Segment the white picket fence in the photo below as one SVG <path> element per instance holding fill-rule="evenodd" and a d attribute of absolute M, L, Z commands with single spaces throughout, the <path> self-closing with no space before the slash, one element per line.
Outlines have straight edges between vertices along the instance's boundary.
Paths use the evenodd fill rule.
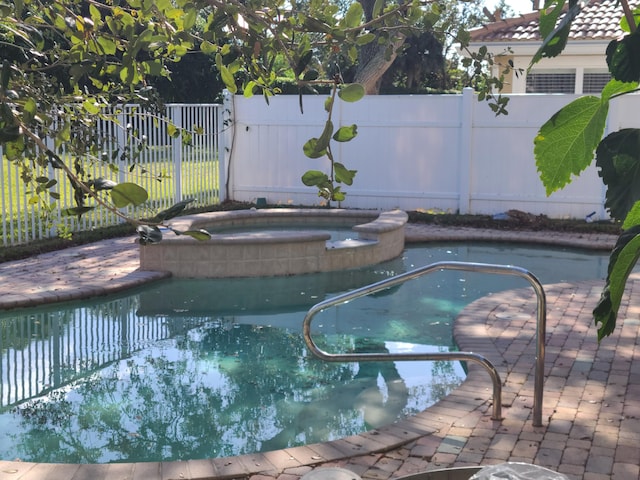
<path fill-rule="evenodd" d="M 98 161 L 85 165 L 86 173 L 85 180 L 104 178 L 119 182 L 134 182 L 144 187 L 149 193 L 150 200 L 144 208 L 124 210 L 127 214 L 140 217 L 150 217 L 177 202 L 193 198 L 192 207 L 208 206 L 220 202 L 220 185 L 224 185 L 224 169 L 219 161 L 219 153 L 227 150 L 224 144 L 226 125 L 222 105 L 201 105 L 169 104 L 162 115 L 153 115 L 134 105 L 117 108 L 117 122 L 99 121 L 97 128 L 103 144 L 98 156 L 106 158 L 107 162 Z M 72 187 L 61 170 L 36 166 L 34 175 L 57 179 L 57 183 L 52 190 L 61 196 L 58 212 L 52 219 L 43 217 L 42 203 L 36 203 L 34 192 L 23 184 L 20 167 L 4 159 L 0 172 L 0 211 L 2 243 L 6 246 L 24 243 L 57 235 L 62 227 L 72 231 L 84 230 L 115 225 L 123 220 L 105 208 L 97 208 L 79 218 L 62 216 L 59 212 L 75 206 Z M 173 127 L 184 129 L 190 140 L 188 145 L 183 145 L 182 137 L 175 137 Z M 57 154 L 70 161 L 64 147 Z M 122 157 L 125 152 L 129 152 L 130 158 Z"/>
<path fill-rule="evenodd" d="M 333 152 L 337 160 L 358 172 L 352 186 L 343 186 L 348 195 L 341 207 L 381 209 L 429 210 L 478 214 L 495 214 L 515 209 L 556 218 L 583 218 L 594 211 L 599 219 L 608 217 L 603 207 L 605 191 L 594 164 L 566 188 L 547 197 L 537 173 L 533 153 L 533 140 L 541 125 L 576 96 L 571 95 L 511 95 L 508 116 L 495 116 L 486 104 L 477 101 L 471 89 L 460 95 L 371 96 L 354 103 L 337 102 L 333 118 L 335 126 L 357 124 L 358 136 L 350 142 L 333 144 Z M 130 131 L 146 137 L 147 147 L 141 150 L 135 169 L 130 173 L 123 163 L 114 180 L 140 182 L 150 192 L 150 212 L 156 212 L 184 199 L 194 198 L 194 206 L 212 205 L 226 199 L 251 202 L 263 199 L 270 204 L 311 206 L 322 203 L 315 188 L 304 186 L 300 178 L 309 169 L 328 171 L 328 159 L 308 159 L 301 150 L 308 139 L 319 136 L 326 120 L 325 95 L 303 97 L 304 114 L 300 112 L 299 97 L 294 95 L 272 97 L 268 105 L 263 98 L 228 97 L 224 105 L 169 105 L 167 115 L 173 124 L 190 129 L 198 126 L 205 133 L 192 136 L 192 146 L 183 146 L 180 138 L 172 138 L 165 123 L 140 114 L 138 107 L 130 106 L 123 112 L 122 125 L 131 124 Z M 1 233 L 4 245 L 23 243 L 56 234 L 55 228 L 41 221 L 37 207 L 29 202 L 30 192 L 24 192 L 19 171 L 5 162 L 0 171 L 0 185 L 5 185 L 0 196 Z M 609 116 L 607 132 L 625 127 L 640 127 L 640 95 L 631 95 L 614 101 Z M 114 224 L 119 220 L 103 208 L 72 224 L 72 229 L 85 229 Z M 104 132 L 134 150 L 137 145 L 122 128 Z M 115 175 L 107 167 L 96 165 L 92 177 Z M 62 208 L 73 206 L 71 192 L 63 194 Z M 70 219 L 60 217 L 53 223 L 69 223 Z M 152 179 L 153 175 L 166 175 L 162 182 Z M 60 178 L 59 189 L 66 183 Z M 58 170 L 47 174 L 61 175 Z M 111 159 L 112 149 L 105 153 Z"/>
<path fill-rule="evenodd" d="M 496 117 L 486 104 L 478 101 L 470 89 L 460 95 L 390 96 L 371 96 L 350 104 L 338 101 L 334 115 L 335 127 L 354 124 L 358 125 L 358 136 L 350 142 L 334 144 L 334 156 L 348 168 L 358 170 L 353 185 L 342 187 L 348 193 L 342 207 L 385 209 L 398 208 L 409 210 L 423 209 L 476 214 L 495 214 L 515 209 L 556 218 L 582 218 L 595 211 L 598 217 L 607 217 L 603 207 L 605 190 L 594 165 L 588 168 L 580 178 L 562 190 L 547 197 L 537 173 L 533 153 L 533 140 L 541 126 L 557 111 L 576 97 L 572 95 L 512 95 L 508 107 L 509 115 Z M 268 107 L 261 98 L 234 98 L 233 108 L 236 130 L 229 170 L 233 199 L 250 202 L 262 197 L 270 204 L 318 204 L 317 189 L 301 184 L 301 177 L 309 168 L 329 172 L 327 158 L 312 160 L 303 155 L 302 147 L 306 141 L 321 134 L 326 117 L 323 103 L 326 96 L 304 96 L 304 114 L 300 112 L 298 96 L 283 96 L 272 98 Z M 640 96 L 629 96 L 615 102 L 610 114 L 608 130 L 639 125 Z"/>

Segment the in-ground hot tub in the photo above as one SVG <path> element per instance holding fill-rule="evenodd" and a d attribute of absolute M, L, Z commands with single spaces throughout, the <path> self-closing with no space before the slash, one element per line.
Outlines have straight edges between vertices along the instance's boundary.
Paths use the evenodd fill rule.
<path fill-rule="evenodd" d="M 203 229 L 213 232 L 210 240 L 199 241 L 187 236 L 176 236 L 166 235 L 160 243 L 140 246 L 140 270 L 166 271 L 179 278 L 206 278 L 276 276 L 343 270 L 382 262 L 399 256 L 404 248 L 404 227 L 408 218 L 405 212 L 398 210 L 383 212 L 337 209 L 253 209 L 227 212 L 213 212 L 180 217 L 172 221 L 171 227 L 179 231 Z M 323 230 L 337 226 L 350 226 L 354 233 L 354 238 L 332 241 L 330 232 Z M 295 230 L 268 228 L 273 224 L 293 226 Z M 240 232 L 224 232 L 225 228 L 243 228 Z"/>

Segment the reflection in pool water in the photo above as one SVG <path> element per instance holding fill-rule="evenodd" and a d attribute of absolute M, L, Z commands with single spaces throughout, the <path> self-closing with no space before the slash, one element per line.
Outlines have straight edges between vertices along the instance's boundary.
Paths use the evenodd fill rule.
<path fill-rule="evenodd" d="M 154 461 L 219 457 L 325 441 L 357 433 L 417 412 L 443 397 L 465 377 L 461 365 L 454 362 L 415 362 L 328 364 L 309 357 L 301 335 L 302 319 L 308 308 L 324 298 L 416 267 L 442 260 L 472 261 L 518 265 L 532 271 L 544 283 L 605 277 L 607 254 L 501 245 L 435 245 L 408 248 L 402 258 L 367 269 L 337 273 L 263 279 L 223 280 L 176 280 L 157 283 L 121 296 L 44 308 L 5 312 L 0 317 L 0 425 L 0 458 L 47 462 Z M 522 279 L 463 272 L 443 272 L 325 311 L 314 319 L 315 337 L 327 351 L 445 351 L 454 347 L 451 331 L 452 319 L 468 302 L 496 291 L 529 286 Z"/>

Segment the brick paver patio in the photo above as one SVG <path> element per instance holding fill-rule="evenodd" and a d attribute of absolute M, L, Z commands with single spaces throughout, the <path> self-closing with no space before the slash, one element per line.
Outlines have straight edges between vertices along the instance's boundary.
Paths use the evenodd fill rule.
<path fill-rule="evenodd" d="M 640 290 L 640 276 L 633 275 L 621 311 L 620 327 L 599 345 L 590 314 L 600 295 L 601 281 L 544 286 L 548 304 L 547 317 L 543 427 L 533 427 L 532 418 L 536 320 L 534 291 L 520 288 L 481 299 L 467 307 L 455 322 L 454 335 L 461 350 L 470 350 L 488 357 L 498 369 L 503 383 L 503 420 L 491 420 L 491 383 L 485 370 L 470 364 L 468 378 L 450 396 L 418 415 L 378 430 L 333 442 L 239 457 L 179 462 L 99 465 L 58 465 L 8 461 L 0 461 L 0 480 L 62 479 L 73 480 L 236 478 L 296 480 L 314 468 L 332 466 L 347 468 L 367 480 L 385 480 L 412 473 L 448 467 L 486 465 L 509 461 L 528 462 L 562 472 L 572 480 L 640 479 L 640 370 L 633 365 L 640 360 L 640 302 L 634 302 Z M 108 293 L 159 278 L 162 274 L 137 271 L 137 248 L 132 239 L 118 239 L 38 256 L 25 261 L 0 264 L 0 308 L 10 308 Z M 608 235 L 574 236 L 544 232 L 498 232 L 411 225 L 407 226 L 407 241 L 485 239 L 537 241 L 610 248 L 615 239 Z"/>

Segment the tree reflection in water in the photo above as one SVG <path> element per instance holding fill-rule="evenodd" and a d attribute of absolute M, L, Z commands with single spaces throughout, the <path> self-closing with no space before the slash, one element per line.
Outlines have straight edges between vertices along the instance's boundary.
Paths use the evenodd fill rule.
<path fill-rule="evenodd" d="M 410 392 L 393 363 L 328 364 L 309 357 L 300 334 L 281 329 L 215 321 L 189 331 L 185 336 L 157 342 L 153 347 L 133 354 L 54 392 L 45 399 L 34 399 L 14 408 L 14 420 L 21 423 L 20 433 L 11 435 L 15 456 L 47 462 L 75 462 L 142 461 L 220 457 L 330 440 L 382 425 L 424 407 L 424 400 L 416 402 L 413 408 L 407 408 L 407 399 L 417 392 Z M 387 351 L 383 343 L 371 342 L 345 335 L 331 340 L 347 351 Z"/>

